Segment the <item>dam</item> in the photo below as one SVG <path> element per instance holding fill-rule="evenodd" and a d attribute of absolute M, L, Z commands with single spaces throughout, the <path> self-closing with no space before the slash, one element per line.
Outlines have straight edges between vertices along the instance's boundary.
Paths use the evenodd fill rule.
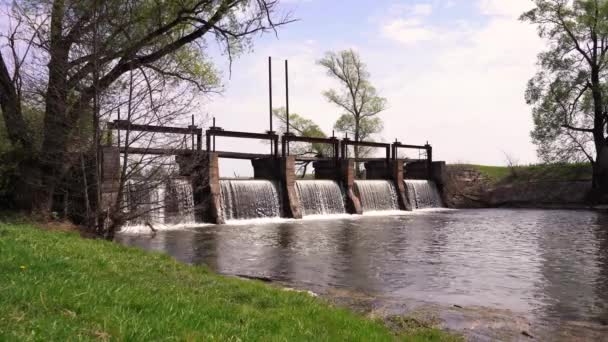
<path fill-rule="evenodd" d="M 299 219 L 310 216 L 345 215 L 359 215 L 369 213 L 407 211 L 443 207 L 442 188 L 445 181 L 445 163 L 433 161 L 431 145 L 404 145 L 397 141 L 390 143 L 355 141 L 349 139 L 308 137 L 287 133 L 280 136 L 274 132 L 258 133 L 225 130 L 214 125 L 205 131 L 206 144 L 203 150 L 203 130 L 194 126 L 184 128 L 137 125 L 124 120 L 115 120 L 108 127 L 114 130 L 148 131 L 192 136 L 192 149 L 171 150 L 114 146 L 105 146 L 103 150 L 102 198 L 116 198 L 121 156 L 125 154 L 152 154 L 173 156 L 179 171 L 178 177 L 153 185 L 127 180 L 122 196 L 125 208 L 132 212 L 146 212 L 139 221 L 165 224 L 198 223 L 220 224 L 241 220 L 272 218 L 288 218 Z M 257 154 L 241 152 L 216 151 L 216 137 L 226 137 L 267 141 L 271 147 L 270 154 Z M 249 160 L 253 168 L 253 178 L 219 178 L 219 162 L 221 158 Z M 289 154 L 289 145 L 294 142 L 329 145 L 330 157 L 305 157 Z M 380 158 L 351 158 L 348 149 L 354 147 L 382 149 L 385 154 Z M 314 178 L 303 179 L 295 172 L 298 161 L 312 163 Z M 399 159 L 399 149 L 417 150 L 422 159 Z M 357 175 L 356 162 L 364 165 L 363 171 Z"/>

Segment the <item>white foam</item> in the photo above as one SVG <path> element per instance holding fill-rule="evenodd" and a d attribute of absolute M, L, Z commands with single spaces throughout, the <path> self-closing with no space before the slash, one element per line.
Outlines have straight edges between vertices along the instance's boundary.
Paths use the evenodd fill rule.
<path fill-rule="evenodd" d="M 393 210 L 386 210 L 382 211 L 368 211 L 364 212 L 362 216 L 398 216 L 411 215 L 415 213 L 413 211 Z"/>
<path fill-rule="evenodd" d="M 212 226 L 215 224 L 201 223 L 183 223 L 181 224 L 154 224 L 153 226 L 156 231 L 168 231 L 189 229 L 203 227 L 208 226 Z M 145 225 L 126 225 L 120 228 L 119 233 L 124 234 L 138 235 L 141 234 L 152 234 L 154 233 L 149 226 Z"/>
<path fill-rule="evenodd" d="M 226 225 L 244 225 L 261 224 L 282 223 L 289 222 L 293 222 L 300 221 L 297 219 L 286 218 L 276 217 L 267 217 L 263 218 L 243 219 L 235 219 L 226 221 Z"/>

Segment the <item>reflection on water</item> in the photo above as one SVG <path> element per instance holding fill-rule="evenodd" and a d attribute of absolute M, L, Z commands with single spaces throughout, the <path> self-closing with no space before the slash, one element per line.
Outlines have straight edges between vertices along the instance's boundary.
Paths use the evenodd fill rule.
<path fill-rule="evenodd" d="M 155 237 L 121 235 L 118 241 L 148 249 L 165 251 L 183 262 L 207 265 L 221 273 L 268 277 L 321 293 L 330 288 L 344 288 L 369 294 L 381 300 L 396 301 L 406 298 L 449 305 L 476 306 L 503 308 L 526 315 L 532 320 L 555 321 L 586 321 L 604 324 L 608 323 L 608 215 L 586 211 L 509 210 L 467 210 L 417 213 L 403 216 L 367 217 L 340 220 L 294 221 L 246 226 L 213 226 L 187 230 L 159 232 Z"/>

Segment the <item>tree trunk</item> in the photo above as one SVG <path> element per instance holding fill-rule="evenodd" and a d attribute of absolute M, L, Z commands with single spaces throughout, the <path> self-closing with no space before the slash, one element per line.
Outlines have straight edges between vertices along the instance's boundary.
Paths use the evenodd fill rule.
<path fill-rule="evenodd" d="M 53 203 L 53 195 L 64 169 L 65 156 L 67 145 L 67 140 L 73 123 L 66 122 L 67 102 L 67 75 L 70 44 L 63 38 L 63 20 L 65 8 L 64 1 L 59 0 L 53 2 L 51 17 L 50 48 L 50 59 L 48 64 L 49 74 L 44 122 L 43 142 L 40 153 L 38 170 L 34 170 L 31 174 L 33 178 L 28 183 L 33 186 L 32 191 L 34 198 L 32 209 L 39 214 L 49 216 Z"/>
<path fill-rule="evenodd" d="M 604 134 L 605 130 L 604 128 L 605 124 L 604 116 L 602 88 L 600 81 L 600 68 L 594 64 L 591 68 L 591 87 L 593 99 L 594 111 L 594 121 L 593 136 L 596 149 L 596 159 L 593 165 L 592 188 L 594 193 L 593 197 L 603 203 L 605 198 L 608 194 L 608 145 Z"/>

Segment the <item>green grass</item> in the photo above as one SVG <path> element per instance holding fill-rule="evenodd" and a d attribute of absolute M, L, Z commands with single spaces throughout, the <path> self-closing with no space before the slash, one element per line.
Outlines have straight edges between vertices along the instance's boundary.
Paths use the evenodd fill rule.
<path fill-rule="evenodd" d="M 202 267 L 182 264 L 163 254 L 150 253 L 109 242 L 84 239 L 74 233 L 45 231 L 29 225 L 0 224 L 0 340 L 64 341 L 68 340 L 191 341 L 216 340 L 227 341 L 288 341 L 297 340 L 324 341 L 388 341 L 395 340 L 418 341 L 456 341 L 460 339 L 433 328 L 419 327 L 392 332 L 381 321 L 368 319 L 347 310 L 333 307 L 321 300 L 302 293 L 284 291 L 261 283 L 220 276 Z"/>
<path fill-rule="evenodd" d="M 502 166 L 468 165 L 453 165 L 468 167 L 475 169 L 482 173 L 490 181 L 496 183 L 514 182 L 537 181 L 571 181 L 590 180 L 592 173 L 590 164 L 578 163 L 574 164 L 560 163 L 555 164 L 542 164 L 510 167 Z"/>

